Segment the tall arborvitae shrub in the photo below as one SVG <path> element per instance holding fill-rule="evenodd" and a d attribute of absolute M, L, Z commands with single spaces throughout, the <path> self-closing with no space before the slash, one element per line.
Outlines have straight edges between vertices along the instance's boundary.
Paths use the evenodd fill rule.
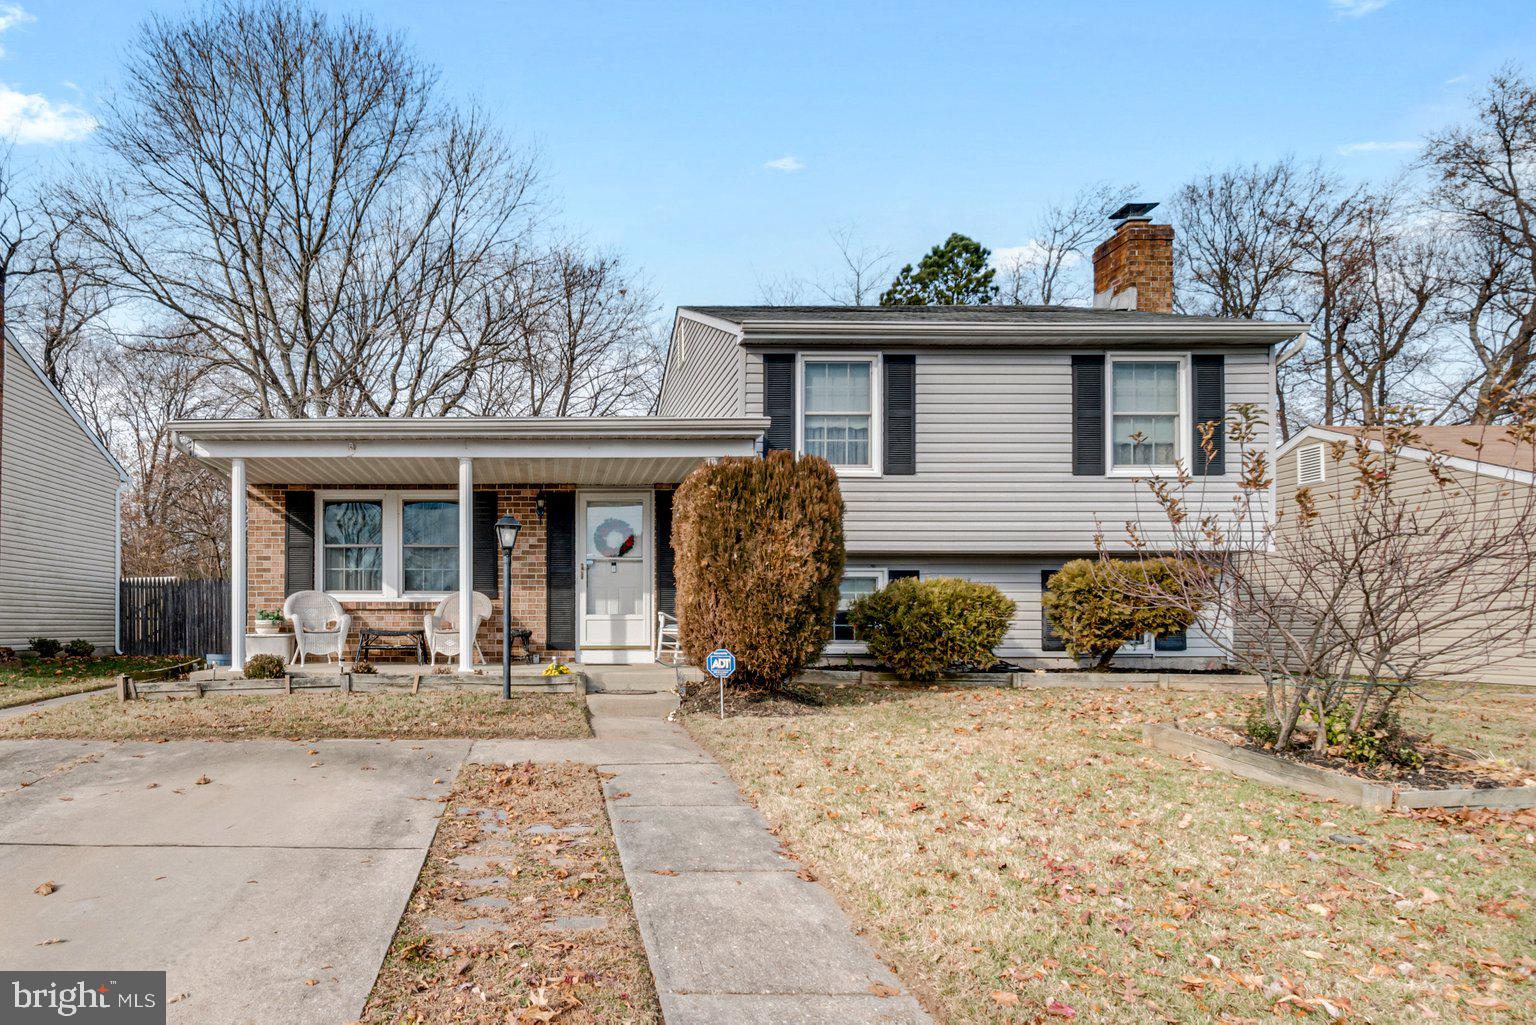
<path fill-rule="evenodd" d="M 761 458 L 730 458 L 699 468 L 684 481 L 675 494 L 673 530 L 678 614 L 682 648 L 689 661 L 701 666 L 710 651 L 725 646 L 736 655 L 738 668 L 732 682 L 750 688 L 780 688 L 816 659 L 831 636 L 844 564 L 843 505 L 836 473 L 824 459 L 778 451 Z"/>

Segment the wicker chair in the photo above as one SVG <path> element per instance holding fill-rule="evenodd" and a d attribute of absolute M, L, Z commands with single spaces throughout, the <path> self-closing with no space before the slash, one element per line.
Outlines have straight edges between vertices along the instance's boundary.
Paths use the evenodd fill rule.
<path fill-rule="evenodd" d="M 327 655 L 335 654 L 339 663 L 343 655 L 350 630 L 351 618 L 336 599 L 323 592 L 310 590 L 297 592 L 286 599 L 283 609 L 284 617 L 293 624 L 300 666 L 305 664 L 307 654 Z"/>
<path fill-rule="evenodd" d="M 424 632 L 429 653 L 429 664 L 435 667 L 435 657 L 438 652 L 452 657 L 459 654 L 459 633 L 458 629 L 459 593 L 455 592 L 442 600 L 431 615 L 424 616 Z M 473 592 L 471 636 L 477 636 L 480 625 L 491 617 L 493 610 L 490 598 L 479 592 Z M 477 640 L 474 645 L 474 653 L 481 662 L 485 661 Z"/>

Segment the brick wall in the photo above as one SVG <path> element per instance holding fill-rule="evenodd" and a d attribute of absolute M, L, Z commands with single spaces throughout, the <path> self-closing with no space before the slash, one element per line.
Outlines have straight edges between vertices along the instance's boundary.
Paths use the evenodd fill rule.
<path fill-rule="evenodd" d="M 1174 229 L 1167 225 L 1157 225 L 1135 220 L 1122 223 L 1113 236 L 1098 246 L 1093 255 L 1095 295 L 1111 297 L 1130 288 L 1136 289 L 1135 310 L 1168 313 L 1173 310 L 1173 249 Z"/>
<path fill-rule="evenodd" d="M 550 653 L 545 645 L 546 545 L 545 523 L 537 515 L 536 498 L 540 491 L 572 490 L 572 485 L 505 485 L 475 489 L 498 493 L 498 516 L 512 514 L 522 525 L 512 559 L 512 627 L 533 630 L 533 650 Z M 321 486 L 300 484 L 262 485 L 249 486 L 247 508 L 248 628 L 253 628 L 256 610 L 281 608 L 285 598 L 285 493 L 291 490 L 323 490 Z M 343 602 L 343 606 L 353 618 L 348 651 L 355 650 L 359 630 L 365 626 L 386 629 L 421 629 L 424 616 L 432 612 L 438 602 L 391 601 L 387 602 Z M 500 559 L 498 555 L 498 585 L 493 616 L 481 625 L 477 639 L 488 662 L 498 663 L 501 656 L 501 615 Z M 379 486 L 348 486 L 348 490 L 390 490 Z"/>

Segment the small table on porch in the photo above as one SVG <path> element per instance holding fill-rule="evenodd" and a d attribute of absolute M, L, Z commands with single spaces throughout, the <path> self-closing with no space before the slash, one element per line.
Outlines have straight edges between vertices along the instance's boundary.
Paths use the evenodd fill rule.
<path fill-rule="evenodd" d="M 414 651 L 417 663 L 420 664 L 425 646 L 425 634 L 421 629 L 389 630 L 365 627 L 361 629 L 356 661 L 367 661 L 370 652 L 399 652 Z"/>

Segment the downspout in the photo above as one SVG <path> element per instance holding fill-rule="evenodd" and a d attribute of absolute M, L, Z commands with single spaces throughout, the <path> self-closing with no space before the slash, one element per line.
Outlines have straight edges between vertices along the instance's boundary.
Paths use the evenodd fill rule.
<path fill-rule="evenodd" d="M 121 597 L 122 575 L 122 512 L 123 494 L 128 484 L 120 479 L 115 489 L 115 533 L 114 614 L 114 638 L 113 645 L 114 653 L 119 655 L 123 654 L 121 643 Z"/>

